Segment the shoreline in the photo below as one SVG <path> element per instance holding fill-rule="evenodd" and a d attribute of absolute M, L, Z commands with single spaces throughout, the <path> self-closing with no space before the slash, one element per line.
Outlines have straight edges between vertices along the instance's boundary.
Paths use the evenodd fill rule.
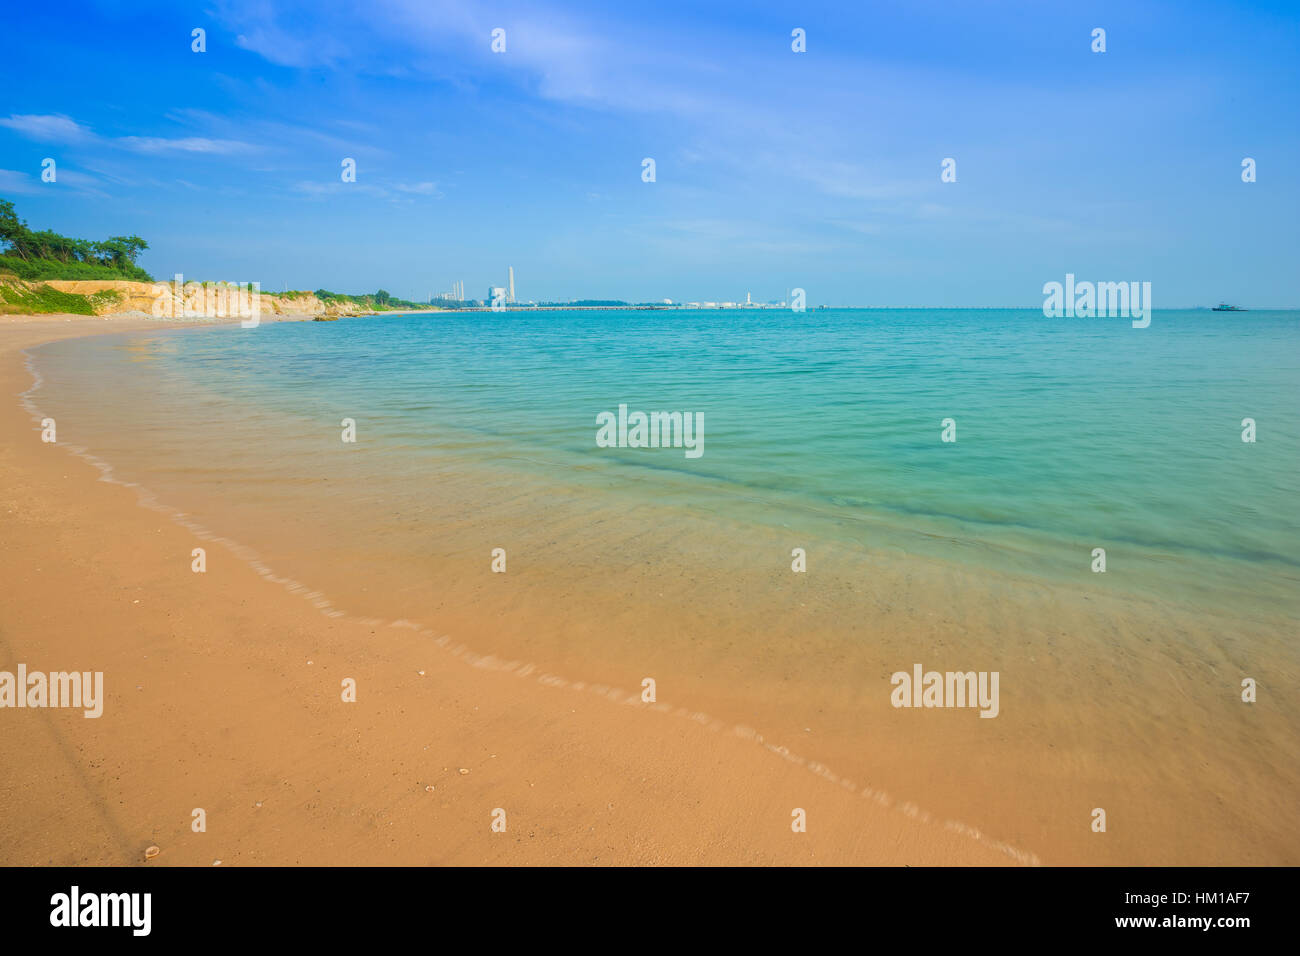
<path fill-rule="evenodd" d="M 665 700 L 658 707 L 545 672 L 540 665 L 479 658 L 453 634 L 407 622 L 328 618 L 239 562 L 213 560 L 202 578 L 189 571 L 196 534 L 138 506 L 133 489 L 100 481 L 93 468 L 41 443 L 29 415 L 14 400 L 1 414 L 8 545 L 0 562 L 7 579 L 0 670 L 23 662 L 31 669 L 104 671 L 107 690 L 104 716 L 95 721 L 60 710 L 0 711 L 11 726 L 0 744 L 0 760 L 17 771 L 0 793 L 0 864 L 139 863 L 150 843 L 164 848 L 152 865 L 479 863 L 733 863 L 1002 864 L 1033 860 L 1026 850 L 1001 846 L 964 823 L 942 820 L 876 791 L 849 790 L 832 772 L 751 733 Z M 23 315 L 0 321 L 0 385 L 14 396 L 31 388 L 21 351 L 56 339 L 107 332 L 207 326 L 213 323 Z M 339 701 L 339 677 L 358 680 L 357 704 Z M 808 809 L 808 833 L 790 832 L 793 807 Z M 507 833 L 490 831 L 492 810 L 507 809 Z M 207 833 L 190 831 L 192 808 L 206 810 Z"/>

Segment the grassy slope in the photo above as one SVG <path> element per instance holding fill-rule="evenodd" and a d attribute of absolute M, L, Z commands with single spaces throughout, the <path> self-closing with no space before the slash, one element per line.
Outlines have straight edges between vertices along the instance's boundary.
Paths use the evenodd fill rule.
<path fill-rule="evenodd" d="M 99 308 L 118 303 L 121 298 L 117 292 L 107 290 L 87 295 L 63 292 L 44 284 L 25 288 L 16 284 L 0 282 L 0 312 L 15 314 L 36 314 L 65 313 L 87 315 L 95 315 Z"/>

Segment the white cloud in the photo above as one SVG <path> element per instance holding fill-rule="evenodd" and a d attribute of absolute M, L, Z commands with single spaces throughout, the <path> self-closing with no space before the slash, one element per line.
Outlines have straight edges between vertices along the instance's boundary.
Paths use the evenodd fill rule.
<path fill-rule="evenodd" d="M 50 115 L 12 114 L 6 119 L 0 119 L 0 125 L 11 129 L 28 138 L 42 142 L 71 143 L 84 142 L 96 138 L 90 130 L 66 116 L 58 114 Z"/>
<path fill-rule="evenodd" d="M 35 179 L 20 171 L 0 169 L 0 193 L 25 194 L 31 194 L 39 191 L 40 185 Z"/>
<path fill-rule="evenodd" d="M 842 198 L 872 201 L 896 200 L 914 197 L 926 191 L 926 184 L 920 181 L 883 180 L 870 169 L 853 163 L 802 159 L 793 161 L 783 157 L 766 157 L 773 166 L 778 165 L 789 173 L 811 184 L 826 195 Z"/>
<path fill-rule="evenodd" d="M 251 151 L 255 149 L 251 144 L 234 140 L 212 139 L 201 137 L 186 137 L 173 139 L 154 137 L 127 136 L 118 138 L 112 142 L 125 148 L 144 153 L 181 152 L 226 155 Z"/>
<path fill-rule="evenodd" d="M 58 166 L 56 170 L 56 180 L 52 183 L 47 183 L 20 171 L 0 169 L 0 194 L 16 194 L 23 195 L 48 194 L 61 190 L 67 190 L 79 195 L 91 195 L 106 198 L 108 194 L 98 187 L 104 184 L 96 177 L 76 170 Z"/>
<path fill-rule="evenodd" d="M 293 192 L 310 199 L 341 198 L 357 195 L 386 200 L 396 203 L 411 203 L 414 196 L 427 196 L 437 199 L 443 198 L 443 194 L 437 188 L 437 184 L 433 182 L 402 183 L 382 182 L 361 182 L 345 183 L 341 181 L 300 180 L 290 187 Z"/>
<path fill-rule="evenodd" d="M 395 184 L 394 188 L 402 192 L 423 195 L 429 195 L 441 198 L 443 194 L 438 191 L 436 182 L 419 182 L 417 183 L 401 183 Z"/>
<path fill-rule="evenodd" d="M 101 191 L 98 187 L 105 184 L 100 178 L 74 169 L 68 169 L 61 166 L 58 170 L 57 179 L 58 184 L 71 186 L 78 191 L 102 196 L 107 194 Z"/>
<path fill-rule="evenodd" d="M 146 153 L 178 152 L 225 155 L 252 151 L 257 148 L 251 144 L 235 140 L 200 137 L 184 137 L 174 138 L 141 136 L 101 137 L 89 128 L 64 115 L 11 114 L 7 119 L 0 119 L 0 126 L 12 129 L 24 136 L 42 142 L 74 145 L 79 144 L 111 147 Z"/>
<path fill-rule="evenodd" d="M 348 49 L 325 35 L 317 35 L 310 38 L 290 31 L 262 28 L 236 36 L 236 43 L 239 47 L 258 54 L 278 65 L 293 67 L 306 67 L 332 64 L 345 56 Z"/>

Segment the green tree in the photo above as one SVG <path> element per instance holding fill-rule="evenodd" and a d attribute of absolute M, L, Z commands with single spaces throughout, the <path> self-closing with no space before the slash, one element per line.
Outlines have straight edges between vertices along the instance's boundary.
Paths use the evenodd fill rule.
<path fill-rule="evenodd" d="M 11 201 L 0 199 L 0 241 L 8 246 L 8 252 L 21 258 L 28 259 L 32 258 L 30 240 L 31 233 L 25 221 L 20 220 Z"/>
<path fill-rule="evenodd" d="M 108 263 L 119 269 L 123 269 L 128 265 L 133 266 L 140 252 L 148 248 L 147 242 L 135 236 L 128 237 L 114 236 L 101 244 Z"/>

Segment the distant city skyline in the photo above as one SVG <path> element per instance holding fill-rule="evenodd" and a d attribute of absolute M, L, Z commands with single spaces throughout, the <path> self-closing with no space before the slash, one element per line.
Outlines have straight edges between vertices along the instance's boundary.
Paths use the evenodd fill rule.
<path fill-rule="evenodd" d="M 144 0 L 135 5 L 14 6 L 0 41 L 7 72 L 0 112 L 0 192 L 33 227 L 79 236 L 140 235 L 151 243 L 139 263 L 150 272 L 359 293 L 382 288 L 417 301 L 454 281 L 453 291 L 511 285 L 505 268 L 519 269 L 518 296 L 535 302 L 573 299 L 770 301 L 799 286 L 810 305 L 1017 307 L 1040 303 L 1042 284 L 1070 272 L 1103 280 L 1150 280 L 1157 309 L 1231 302 L 1251 308 L 1300 306 L 1295 275 L 1300 189 L 1292 162 L 1300 150 L 1300 12 L 1293 2 L 1047 5 L 1026 0 L 965 8 L 930 0 L 890 6 L 659 3 L 652 8 L 507 1 L 485 8 L 435 0 L 377 0 L 361 14 L 333 5 L 226 0 L 186 8 Z M 505 29 L 506 52 L 491 52 L 491 30 Z M 1091 32 L 1106 29 L 1106 52 L 1092 52 Z M 44 160 L 57 161 L 57 182 L 41 181 Z M 794 28 L 806 31 L 806 53 L 790 48 Z M 1242 181 L 1245 159 L 1254 160 L 1256 181 Z M 195 29 L 204 30 L 204 52 L 193 52 Z"/>

